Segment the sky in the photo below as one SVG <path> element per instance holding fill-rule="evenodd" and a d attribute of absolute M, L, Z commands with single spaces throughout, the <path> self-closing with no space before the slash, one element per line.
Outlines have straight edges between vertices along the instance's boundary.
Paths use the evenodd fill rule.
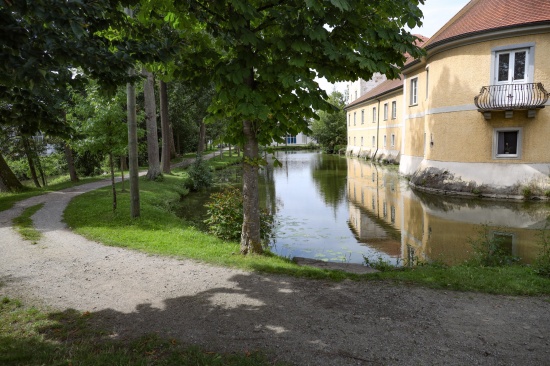
<path fill-rule="evenodd" d="M 427 37 L 431 37 L 448 21 L 461 9 L 470 1 L 468 0 L 426 0 L 424 5 L 419 5 L 424 15 L 423 22 L 423 26 L 419 28 L 417 27 L 412 29 L 412 34 L 420 34 Z M 323 79 L 319 81 L 321 88 L 325 89 L 328 93 L 332 92 L 334 88 L 334 84 L 329 83 Z M 343 92 L 346 87 L 346 83 L 339 83 L 335 86 L 337 90 Z"/>

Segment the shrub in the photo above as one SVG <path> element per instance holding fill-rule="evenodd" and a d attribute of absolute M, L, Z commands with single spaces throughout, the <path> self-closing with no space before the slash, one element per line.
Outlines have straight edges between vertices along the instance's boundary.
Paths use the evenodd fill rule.
<path fill-rule="evenodd" d="M 198 155 L 193 164 L 189 167 L 188 172 L 191 181 L 186 182 L 186 187 L 193 191 L 197 191 L 203 189 L 211 187 L 213 179 L 212 174 L 208 165 L 202 158 L 202 156 Z"/>
<path fill-rule="evenodd" d="M 205 205 L 207 208 L 207 218 L 205 222 L 208 226 L 210 232 L 220 238 L 226 240 L 240 240 L 243 218 L 243 202 L 242 193 L 237 188 L 229 187 L 220 192 L 211 194 L 210 198 L 210 202 Z M 273 216 L 267 209 L 262 209 L 260 213 L 260 231 L 262 240 L 266 245 L 273 236 L 274 220 Z"/>
<path fill-rule="evenodd" d="M 547 227 L 550 221 L 549 219 L 544 228 L 540 232 L 539 237 L 540 247 L 540 251 L 537 257 L 533 263 L 533 269 L 536 274 L 546 277 L 550 277 L 550 235 L 548 231 Z"/>
<path fill-rule="evenodd" d="M 393 265 L 389 262 L 384 260 L 382 257 L 378 257 L 378 259 L 376 260 L 371 260 L 367 257 L 363 255 L 365 265 L 381 272 L 386 272 L 391 271 L 396 269 L 397 267 Z"/>
<path fill-rule="evenodd" d="M 468 261 L 468 264 L 476 266 L 489 267 L 495 267 L 509 265 L 518 262 L 519 258 L 512 255 L 505 245 L 505 231 L 501 230 L 497 230 L 503 234 L 499 234 L 492 233 L 487 224 L 483 224 L 478 233 L 478 238 L 468 238 L 468 243 L 471 245 L 474 255 L 472 259 Z"/>

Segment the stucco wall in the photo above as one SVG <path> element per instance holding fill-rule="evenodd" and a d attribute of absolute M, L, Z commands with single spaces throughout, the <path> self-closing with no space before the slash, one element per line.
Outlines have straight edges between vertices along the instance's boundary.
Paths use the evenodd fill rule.
<path fill-rule="evenodd" d="M 381 159 L 398 162 L 399 155 L 401 150 L 402 116 L 402 96 L 401 92 L 394 92 L 380 98 L 380 102 L 376 99 L 368 101 L 347 110 L 348 125 L 347 129 L 348 133 L 348 154 L 365 156 L 371 158 L 373 154 L 377 153 Z M 396 101 L 396 118 L 392 118 L 392 102 Z M 388 115 L 386 120 L 384 120 L 384 104 L 388 103 Z M 395 138 L 394 146 L 391 145 L 391 135 L 394 134 Z M 373 108 L 376 108 L 376 118 L 373 120 Z M 361 115 L 364 110 L 364 123 L 361 122 Z M 386 147 L 384 147 L 383 135 L 386 135 Z M 363 144 L 361 144 L 361 136 L 363 139 Z M 373 136 L 375 142 L 373 147 Z"/>
<path fill-rule="evenodd" d="M 504 46 L 534 43 L 534 81 L 543 83 L 550 88 L 550 34 L 516 37 L 467 45 L 444 51 L 429 57 L 423 66 L 406 75 L 408 91 L 404 98 L 406 102 L 410 99 L 410 80 L 418 77 L 418 105 L 406 108 L 407 137 L 405 155 L 422 156 L 424 151 L 423 141 L 425 132 L 428 139 L 425 159 L 441 161 L 501 163 L 517 164 L 550 162 L 550 149 L 544 149 L 546 136 L 550 136 L 550 110 L 545 109 L 538 111 L 535 118 L 527 118 L 527 111 L 515 111 L 513 118 L 504 118 L 504 112 L 493 112 L 490 120 L 485 120 L 473 103 L 482 86 L 490 85 L 492 49 Z M 520 159 L 495 159 L 493 152 L 494 128 L 515 127 L 522 129 Z M 425 99 L 426 82 L 429 77 L 428 98 Z M 423 118 L 424 124 L 418 121 Z"/>

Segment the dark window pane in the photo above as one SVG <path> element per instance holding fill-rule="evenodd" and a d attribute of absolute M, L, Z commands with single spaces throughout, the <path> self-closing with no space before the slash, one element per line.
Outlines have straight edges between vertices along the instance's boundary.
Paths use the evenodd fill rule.
<path fill-rule="evenodd" d="M 521 51 L 523 52 L 516 52 L 515 54 L 514 67 L 514 80 L 521 80 L 525 79 L 526 61 L 526 51 Z"/>
<path fill-rule="evenodd" d="M 508 76 L 509 64 L 510 54 L 508 53 L 506 54 L 500 54 L 499 56 L 498 77 L 498 81 L 506 81 L 510 78 Z"/>
<path fill-rule="evenodd" d="M 507 132 L 498 132 L 498 149 L 497 154 L 509 154 L 513 155 L 517 154 L 518 136 L 518 131 L 511 131 Z"/>

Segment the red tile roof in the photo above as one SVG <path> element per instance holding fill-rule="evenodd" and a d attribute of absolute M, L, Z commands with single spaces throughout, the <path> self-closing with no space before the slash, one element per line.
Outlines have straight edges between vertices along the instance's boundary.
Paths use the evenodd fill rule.
<path fill-rule="evenodd" d="M 368 100 L 374 99 L 387 93 L 398 89 L 403 86 L 403 77 L 401 74 L 399 79 L 387 80 L 380 84 L 346 106 L 345 108 L 349 108 L 356 105 Z"/>
<path fill-rule="evenodd" d="M 495 30 L 504 28 L 541 23 L 542 22 L 550 22 L 550 0 L 472 0 L 433 36 L 425 45 L 426 48 L 453 38 L 477 33 L 485 31 Z"/>
<path fill-rule="evenodd" d="M 400 79 L 387 80 L 380 84 L 346 106 L 348 108 L 370 99 L 373 99 L 377 97 L 399 88 L 403 86 L 403 75 L 400 75 Z M 419 34 L 413 34 L 419 39 L 415 42 L 417 46 L 422 47 L 429 39 L 429 38 Z M 405 54 L 406 60 L 405 65 L 415 60 L 407 53 Z"/>

